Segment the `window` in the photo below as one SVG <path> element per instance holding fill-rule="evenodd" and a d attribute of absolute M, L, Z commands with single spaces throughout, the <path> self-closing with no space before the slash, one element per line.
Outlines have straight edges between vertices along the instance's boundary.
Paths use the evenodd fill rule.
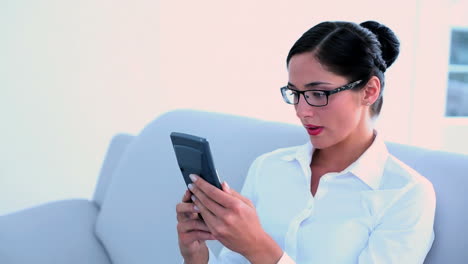
<path fill-rule="evenodd" d="M 451 33 L 450 56 L 449 63 L 448 84 L 446 108 L 446 117 L 468 117 L 468 28 L 454 28 Z"/>

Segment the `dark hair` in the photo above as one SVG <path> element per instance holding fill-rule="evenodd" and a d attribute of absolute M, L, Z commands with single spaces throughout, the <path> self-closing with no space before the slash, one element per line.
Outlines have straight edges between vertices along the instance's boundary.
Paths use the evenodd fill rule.
<path fill-rule="evenodd" d="M 362 85 L 357 86 L 356 89 L 362 89 L 372 76 L 377 76 L 381 83 L 381 91 L 378 100 L 372 105 L 371 110 L 372 117 L 380 113 L 383 102 L 382 94 L 385 80 L 384 71 L 391 66 L 398 56 L 399 52 L 399 41 L 393 32 L 386 26 L 374 21 L 368 21 L 364 22 L 359 25 L 355 23 L 338 21 L 336 22 L 323 22 L 313 27 L 306 32 L 298 39 L 289 52 L 286 62 L 288 66 L 291 58 L 295 55 L 307 52 L 314 52 L 316 57 L 329 71 L 345 77 L 352 81 L 359 80 L 363 80 Z"/>

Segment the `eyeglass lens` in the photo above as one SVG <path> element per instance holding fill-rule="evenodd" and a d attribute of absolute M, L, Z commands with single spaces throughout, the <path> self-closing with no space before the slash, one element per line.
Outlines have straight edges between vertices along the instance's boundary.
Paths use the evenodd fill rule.
<path fill-rule="evenodd" d="M 321 91 L 307 91 L 303 93 L 303 94 L 307 102 L 311 105 L 318 106 L 322 106 L 327 104 L 327 97 L 325 93 Z M 299 101 L 300 94 L 296 91 L 289 89 L 284 89 L 284 92 L 283 92 L 286 103 L 293 104 L 297 104 Z"/>

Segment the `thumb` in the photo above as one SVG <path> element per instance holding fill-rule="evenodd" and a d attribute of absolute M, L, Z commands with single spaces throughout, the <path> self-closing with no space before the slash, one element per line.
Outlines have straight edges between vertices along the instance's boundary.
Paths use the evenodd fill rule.
<path fill-rule="evenodd" d="M 253 205 L 251 201 L 247 198 L 243 196 L 237 192 L 233 189 L 231 189 L 227 183 L 228 182 L 223 182 L 222 186 L 224 191 L 247 204 L 248 205 L 252 207 L 253 207 Z"/>

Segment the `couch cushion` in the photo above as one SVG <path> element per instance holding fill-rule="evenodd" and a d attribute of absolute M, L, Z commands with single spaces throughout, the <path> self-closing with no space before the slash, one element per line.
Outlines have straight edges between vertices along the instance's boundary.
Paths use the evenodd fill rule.
<path fill-rule="evenodd" d="M 179 263 L 181 260 L 177 242 L 175 206 L 180 200 L 186 188 L 177 164 L 169 136 L 174 131 L 194 134 L 207 138 L 210 143 L 215 164 L 221 178 L 227 181 L 231 187 L 240 190 L 244 178 L 251 162 L 260 154 L 282 147 L 303 144 L 309 139 L 302 127 L 229 115 L 186 110 L 179 110 L 164 114 L 148 125 L 130 144 L 113 176 L 98 218 L 96 232 L 105 245 L 114 264 Z"/>
<path fill-rule="evenodd" d="M 110 264 L 110 261 L 103 247 L 94 234 L 95 223 L 98 211 L 96 205 L 91 201 L 81 200 L 67 200 L 50 203 L 14 213 L 0 217 L 0 264 L 23 264 L 27 263 L 44 264 L 58 263 L 77 264 Z"/>

